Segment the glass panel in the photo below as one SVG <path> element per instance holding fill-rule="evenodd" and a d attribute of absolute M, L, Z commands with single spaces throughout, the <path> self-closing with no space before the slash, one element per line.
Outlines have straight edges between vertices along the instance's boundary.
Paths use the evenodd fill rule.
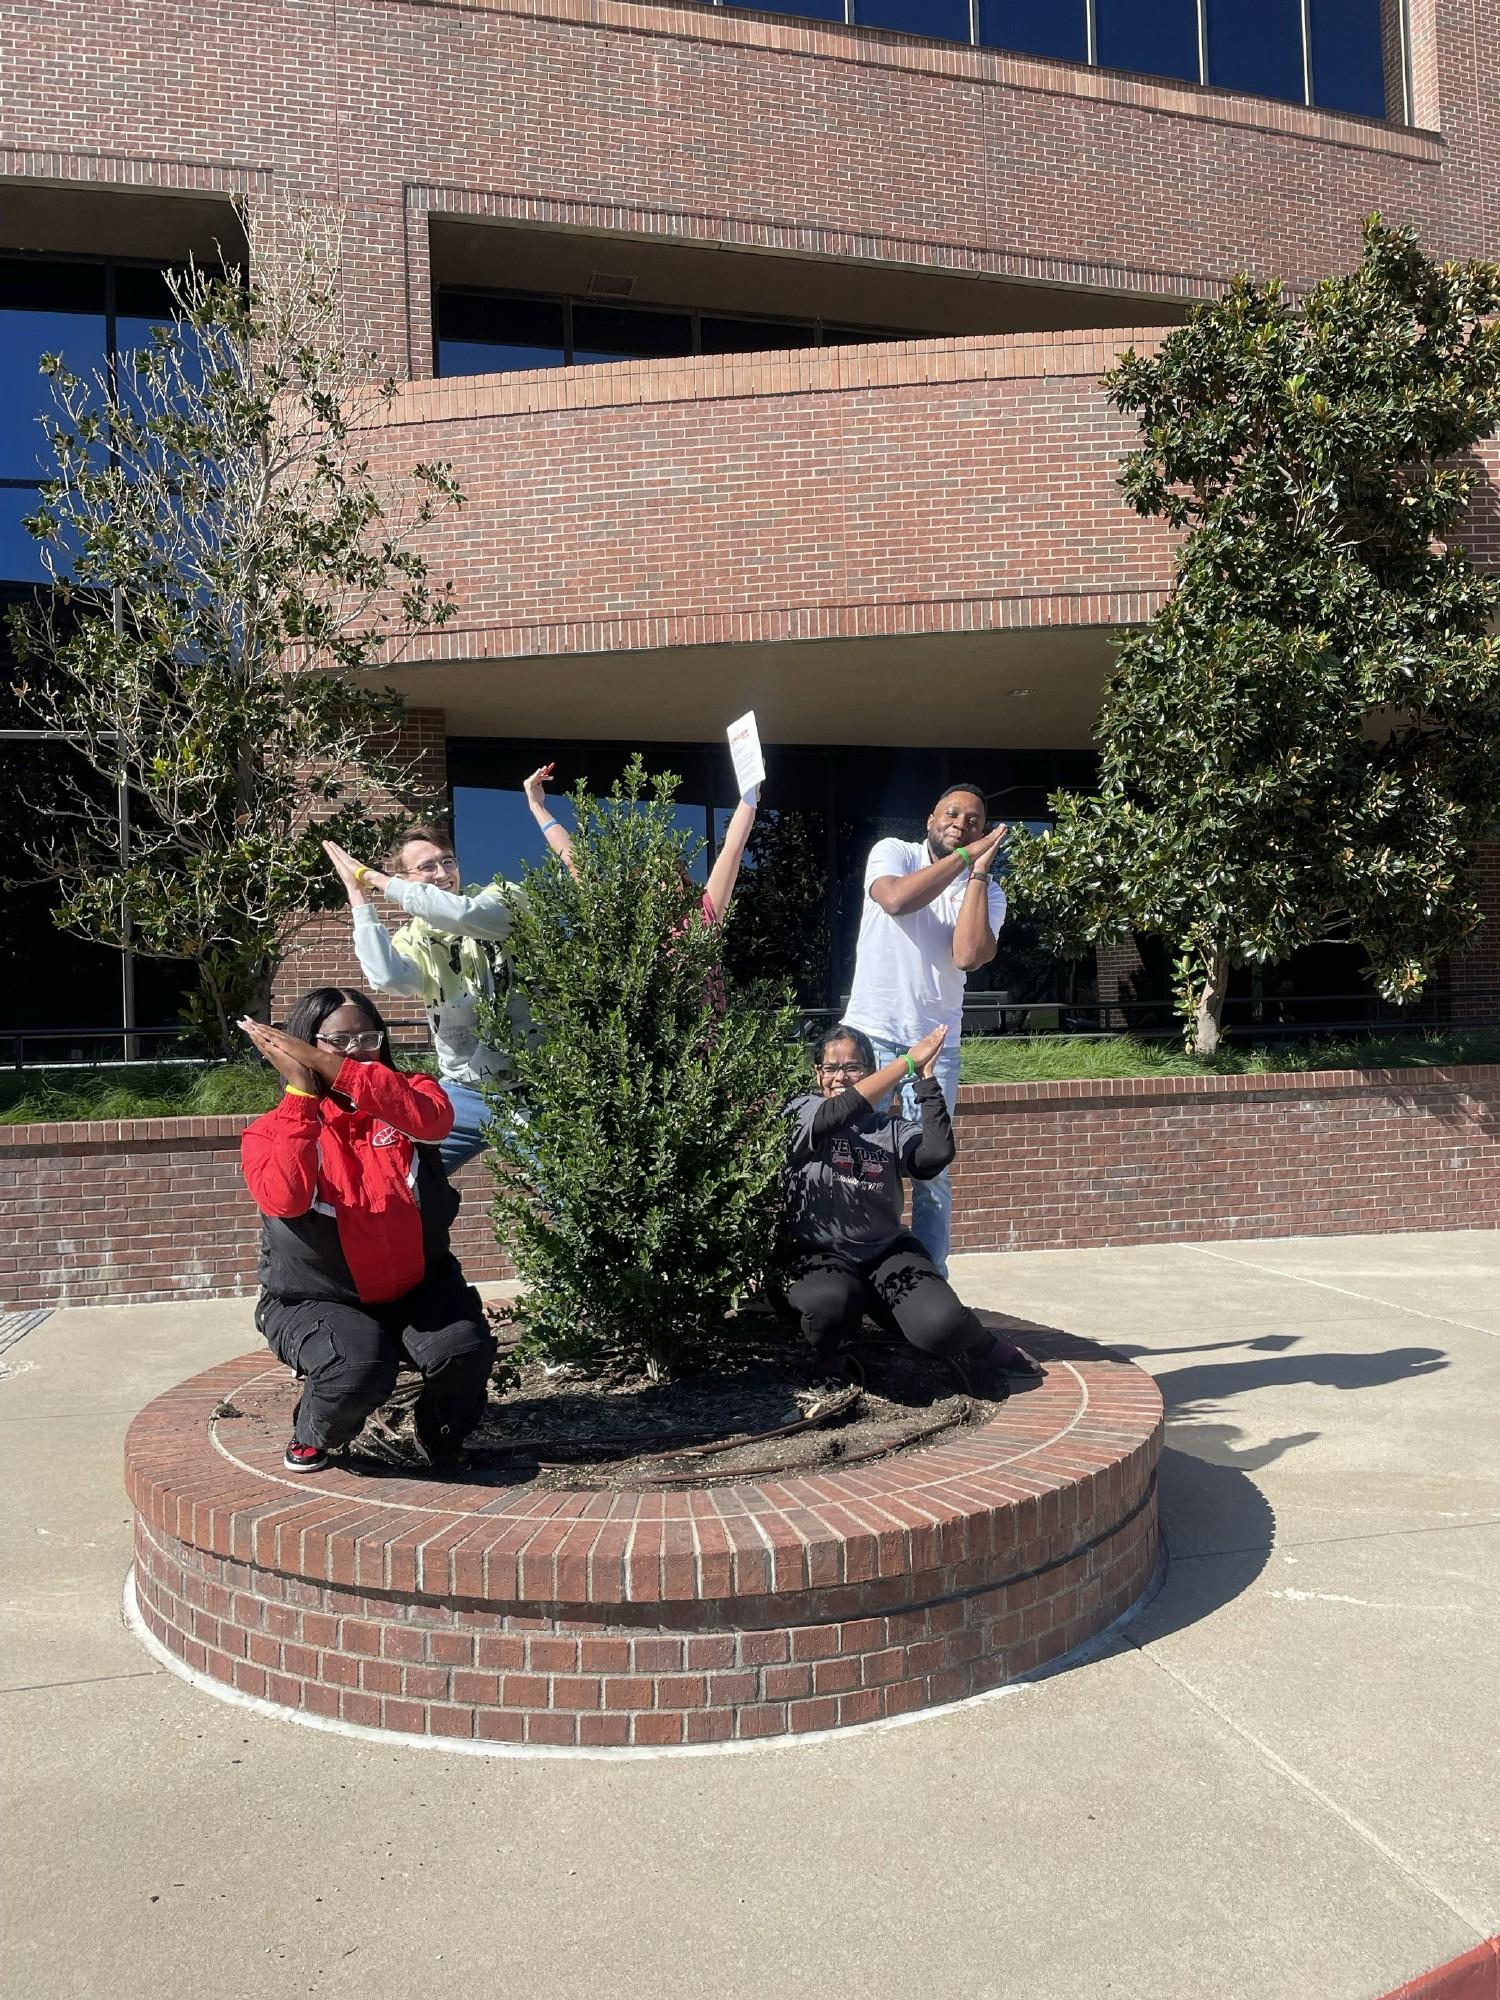
<path fill-rule="evenodd" d="M 59 352 L 73 372 L 88 380 L 104 363 L 104 318 L 92 314 L 20 310 L 0 312 L 0 439 L 0 477 L 28 478 L 52 474 L 53 462 L 37 417 L 55 410 L 50 384 L 38 371 L 42 354 Z"/>
<path fill-rule="evenodd" d="M 0 487 L 0 581 L 27 582 L 47 579 L 41 556 L 42 546 L 21 525 L 23 517 L 36 511 L 41 496 L 35 488 Z"/>
<path fill-rule="evenodd" d="M 1007 50 L 1078 62 L 1087 61 L 1087 24 L 1084 0 L 980 0 L 980 43 Z"/>
<path fill-rule="evenodd" d="M 706 354 L 751 353 L 816 346 L 815 328 L 810 323 L 746 320 L 704 315 L 700 321 L 701 351 Z"/>
<path fill-rule="evenodd" d="M 465 884 L 483 884 L 497 876 L 519 881 L 525 865 L 541 865 L 547 848 L 522 791 L 472 787 L 453 788 L 455 845 Z M 571 830 L 576 820 L 569 798 L 548 793 L 550 813 Z"/>
<path fill-rule="evenodd" d="M 1095 0 L 1097 60 L 1103 66 L 1192 81 L 1199 80 L 1196 0 Z"/>
<path fill-rule="evenodd" d="M 489 296 L 446 293 L 439 296 L 438 372 L 440 376 L 488 373 L 564 365 L 564 309 L 561 303 L 496 294 Z"/>
<path fill-rule="evenodd" d="M 768 11 L 824 21 L 843 21 L 845 17 L 843 0 L 777 0 L 777 4 Z M 758 11 L 767 11 L 758 0 L 722 0 L 727 7 L 751 7 Z"/>
<path fill-rule="evenodd" d="M 969 42 L 970 36 L 968 0 L 855 0 L 854 19 L 860 25 L 904 32 L 920 36 Z"/>
<path fill-rule="evenodd" d="M 1243 0 L 1208 0 L 1207 13 L 1208 82 L 1222 87 L 1297 102 L 1304 101 L 1300 0 L 1260 0 L 1252 7 Z"/>
<path fill-rule="evenodd" d="M 688 314 L 577 305 L 573 309 L 573 359 L 575 363 L 604 362 L 623 359 L 685 356 L 692 352 L 692 326 Z"/>
<path fill-rule="evenodd" d="M 104 268 L 101 264 L 50 259 L 0 256 L 0 310 L 23 309 L 41 311 L 103 313 L 105 306 Z"/>
<path fill-rule="evenodd" d="M 1321 106 L 1376 118 L 1388 116 L 1380 0 L 1310 0 L 1310 31 L 1313 102 Z"/>
<path fill-rule="evenodd" d="M 547 843 L 539 831 L 522 791 L 455 786 L 453 790 L 455 840 L 465 884 L 488 882 L 497 874 L 509 880 L 519 880 L 527 863 L 537 867 L 545 858 Z M 674 810 L 675 823 L 701 843 L 707 836 L 707 812 L 702 805 L 679 803 Z M 577 824 L 571 801 L 563 794 L 548 792 L 550 812 L 571 831 Z M 700 852 L 690 871 L 701 884 L 707 877 L 706 855 Z"/>

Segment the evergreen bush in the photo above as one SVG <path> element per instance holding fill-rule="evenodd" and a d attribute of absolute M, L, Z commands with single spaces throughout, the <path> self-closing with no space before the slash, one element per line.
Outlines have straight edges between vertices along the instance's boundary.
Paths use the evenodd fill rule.
<path fill-rule="evenodd" d="M 516 975 L 529 994 L 533 1031 L 519 1035 L 499 1008 L 485 1031 L 511 1050 L 527 1123 L 498 1116 L 490 1131 L 497 1188 L 492 1215 L 526 1289 L 519 1310 L 537 1352 L 596 1371 L 642 1369 L 655 1380 L 681 1369 L 722 1338 L 725 1316 L 763 1280 L 774 1241 L 786 1140 L 782 1111 L 803 1064 L 787 996 L 763 984 L 723 984 L 721 927 L 706 924 L 689 870 L 699 844 L 673 823 L 674 776 L 648 777 L 638 757 L 604 800 L 576 790 L 575 878 L 554 861 L 527 871 L 509 943 Z"/>

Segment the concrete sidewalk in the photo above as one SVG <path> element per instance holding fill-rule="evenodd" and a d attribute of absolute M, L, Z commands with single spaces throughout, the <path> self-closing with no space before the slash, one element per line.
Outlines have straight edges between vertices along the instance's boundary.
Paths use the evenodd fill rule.
<path fill-rule="evenodd" d="M 9 1781 L 4 1990 L 50 2000 L 222 2000 L 304 1993 L 396 2000 L 446 1989 L 503 2000 L 792 2000 L 792 1996 L 1049 2000 L 1367 2000 L 1500 1930 L 1500 1466 L 1500 1234 L 1468 1233 L 960 1258 L 954 1275 L 970 1300 L 1123 1345 L 1161 1382 L 1171 1423 L 1161 1482 L 1172 1566 L 1159 1597 L 1100 1655 L 1042 1682 L 904 1726 L 786 1748 L 642 1761 L 487 1760 L 338 1739 L 222 1704 L 162 1672 L 122 1628 L 119 1605 L 130 1549 L 119 1457 L 129 1417 L 157 1391 L 254 1343 L 249 1303 L 59 1311 L 0 1359 L 5 1625 L 0 1675 Z"/>

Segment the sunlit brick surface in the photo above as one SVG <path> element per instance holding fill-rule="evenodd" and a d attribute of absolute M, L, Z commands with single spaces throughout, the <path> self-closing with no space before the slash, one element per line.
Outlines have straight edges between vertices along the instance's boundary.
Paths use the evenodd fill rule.
<path fill-rule="evenodd" d="M 1029 1342 L 1049 1369 L 1044 1384 L 1001 1407 L 990 1424 L 873 1466 L 667 1493 L 550 1492 L 357 1475 L 338 1469 L 291 1479 L 280 1464 L 296 1389 L 288 1372 L 258 1353 L 209 1371 L 158 1398 L 133 1423 L 126 1445 L 126 1482 L 136 1517 L 135 1596 L 148 1630 L 185 1665 L 231 1688 L 307 1714 L 411 1734 L 557 1746 L 666 1746 L 797 1734 L 897 1716 L 992 1689 L 1069 1651 L 1119 1617 L 1147 1588 L 1158 1557 L 1155 1470 L 1163 1433 L 1161 1396 L 1144 1371 L 1093 1344 L 1055 1333 Z M 213 1420 L 222 1398 L 240 1414 Z"/>

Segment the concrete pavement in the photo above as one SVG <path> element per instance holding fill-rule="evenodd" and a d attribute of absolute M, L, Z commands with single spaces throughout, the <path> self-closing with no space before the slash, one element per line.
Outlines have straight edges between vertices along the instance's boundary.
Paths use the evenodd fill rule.
<path fill-rule="evenodd" d="M 249 1303 L 62 1311 L 23 1338 L 0 1362 L 5 1614 L 0 1680 L 9 1801 L 4 1989 L 48 1999 L 318 1994 L 400 2000 L 445 1984 L 504 2000 L 954 1996 L 954 2000 L 1050 2000 L 1095 1993 L 1141 2000 L 1367 2000 L 1500 1929 L 1499 1589 L 1500 1235 L 1477 1233 L 964 1257 L 954 1275 L 971 1301 L 1121 1344 L 1158 1377 L 1171 1417 L 1162 1491 L 1172 1567 L 1157 1599 L 1096 1658 L 1000 1697 L 889 1730 L 742 1754 L 638 1761 L 487 1760 L 338 1739 L 221 1704 L 161 1671 L 121 1627 L 118 1601 L 130 1551 L 119 1455 L 128 1418 L 160 1388 L 253 1344 Z"/>

